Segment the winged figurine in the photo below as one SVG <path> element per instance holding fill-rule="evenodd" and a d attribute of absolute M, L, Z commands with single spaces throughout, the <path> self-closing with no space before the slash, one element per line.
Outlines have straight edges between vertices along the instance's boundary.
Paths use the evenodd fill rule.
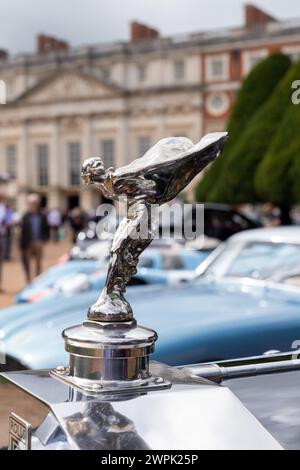
<path fill-rule="evenodd" d="M 192 180 L 199 173 L 221 153 L 227 138 L 227 133 L 221 132 L 208 134 L 196 144 L 184 137 L 177 137 L 165 138 L 159 141 L 140 158 L 118 169 L 111 168 L 105 169 L 102 158 L 90 158 L 85 161 L 82 168 L 82 177 L 87 184 L 98 183 L 100 190 L 106 198 L 115 200 L 126 198 L 128 206 L 127 216 L 122 220 L 115 234 L 111 249 L 111 259 L 105 285 L 97 302 L 89 308 L 88 319 L 98 321 L 130 321 L 133 317 L 132 310 L 124 295 L 127 285 L 131 278 L 135 274 L 139 256 L 154 238 L 157 228 L 157 221 L 151 210 L 151 205 L 161 205 L 175 198 Z M 138 235 L 142 226 L 147 228 L 143 235 Z"/>

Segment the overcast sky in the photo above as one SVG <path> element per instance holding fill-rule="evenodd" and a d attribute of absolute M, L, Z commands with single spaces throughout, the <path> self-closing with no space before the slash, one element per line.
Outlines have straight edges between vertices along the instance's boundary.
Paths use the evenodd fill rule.
<path fill-rule="evenodd" d="M 40 31 L 67 40 L 74 46 L 85 44 L 92 44 L 128 38 L 128 25 L 131 19 L 135 19 L 153 26 L 157 28 L 165 35 L 223 27 L 240 25 L 243 20 L 243 5 L 248 2 L 244 0 L 0 0 L 1 25 L 0 30 L 0 48 L 8 49 L 11 53 L 30 52 L 34 50 L 35 44 L 35 37 Z M 252 2 L 281 19 L 300 18 L 300 0 L 253 0 Z"/>

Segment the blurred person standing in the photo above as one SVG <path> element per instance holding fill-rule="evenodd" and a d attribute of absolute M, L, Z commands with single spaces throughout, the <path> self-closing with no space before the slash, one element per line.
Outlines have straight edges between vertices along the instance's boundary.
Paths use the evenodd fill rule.
<path fill-rule="evenodd" d="M 59 240 L 59 230 L 62 224 L 62 217 L 60 212 L 57 208 L 53 208 L 48 212 L 47 221 L 50 229 L 51 237 L 54 242 L 58 242 Z"/>
<path fill-rule="evenodd" d="M 14 211 L 9 204 L 6 207 L 5 226 L 6 224 L 5 242 L 5 246 L 4 257 L 5 261 L 10 261 L 11 257 L 12 242 L 13 236 L 13 230 L 16 224 L 15 216 L 15 212 Z"/>
<path fill-rule="evenodd" d="M 274 227 L 282 225 L 280 210 L 272 204 L 270 203 L 266 203 L 261 206 L 261 218 L 264 227 Z"/>
<path fill-rule="evenodd" d="M 40 197 L 36 194 L 30 194 L 27 201 L 28 206 L 28 210 L 24 215 L 21 222 L 20 233 L 20 248 L 21 250 L 23 267 L 25 272 L 27 282 L 31 282 L 31 268 L 30 270 L 31 259 L 35 259 L 35 275 L 37 276 L 41 273 L 41 269 L 44 243 L 49 240 L 49 227 L 46 215 L 41 211 L 40 204 Z"/>
<path fill-rule="evenodd" d="M 84 211 L 82 211 L 79 207 L 75 207 L 75 208 L 71 210 L 68 219 L 69 217 L 69 222 L 73 232 L 72 237 L 73 244 L 74 243 L 76 243 L 77 236 L 81 230 L 82 231 L 87 225 L 87 217 Z"/>
<path fill-rule="evenodd" d="M 2 273 L 3 263 L 5 255 L 5 245 L 6 227 L 5 223 L 6 215 L 6 208 L 4 196 L 0 193 L 0 292 L 3 292 L 2 285 Z"/>

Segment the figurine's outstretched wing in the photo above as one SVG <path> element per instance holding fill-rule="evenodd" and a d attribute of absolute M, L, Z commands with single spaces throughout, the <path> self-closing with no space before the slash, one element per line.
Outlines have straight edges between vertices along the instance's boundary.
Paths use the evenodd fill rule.
<path fill-rule="evenodd" d="M 196 146 L 188 139 L 182 137 L 176 138 L 162 139 L 141 158 L 118 170 L 114 173 L 115 181 L 115 188 L 118 192 L 122 192 L 131 198 L 140 199 L 144 199 L 151 203 L 156 203 L 161 204 L 171 200 L 191 182 L 194 177 L 198 174 L 211 162 L 217 157 L 222 150 L 227 137 L 227 133 L 215 133 L 206 135 Z"/>
<path fill-rule="evenodd" d="M 140 158 L 135 160 L 128 165 L 122 167 L 115 171 L 115 175 L 119 177 L 135 175 L 139 173 L 148 173 L 148 171 L 154 171 L 162 170 L 165 166 L 170 167 L 170 165 L 177 167 L 184 163 L 185 159 L 189 160 L 197 155 L 201 155 L 201 153 L 205 153 L 205 149 L 217 143 L 225 142 L 227 136 L 227 132 L 217 132 L 208 134 L 204 137 L 196 144 L 194 145 L 190 139 L 183 137 L 174 137 L 162 139 L 159 141 L 152 147 Z"/>

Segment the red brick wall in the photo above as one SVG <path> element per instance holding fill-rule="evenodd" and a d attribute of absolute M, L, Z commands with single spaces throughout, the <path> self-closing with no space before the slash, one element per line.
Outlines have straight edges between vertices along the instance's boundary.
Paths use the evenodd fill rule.
<path fill-rule="evenodd" d="M 231 50 L 230 52 L 229 67 L 230 80 L 234 81 L 239 80 L 241 79 L 242 73 L 242 53 L 240 50 L 236 49 L 237 50 Z"/>
<path fill-rule="evenodd" d="M 282 51 L 284 47 L 300 46 L 300 41 L 296 41 L 293 43 L 267 44 L 269 43 L 264 44 L 259 47 L 255 46 L 249 47 L 245 43 L 245 48 L 240 50 L 215 50 L 209 53 L 201 54 L 201 72 L 202 82 L 204 85 L 204 90 L 202 95 L 203 99 L 203 133 L 207 132 L 208 125 L 212 122 L 221 124 L 224 123 L 224 130 L 226 127 L 226 122 L 228 122 L 237 92 L 230 89 L 226 90 L 226 82 L 229 86 L 231 82 L 241 81 L 243 78 L 243 59 L 242 61 L 243 52 L 248 51 L 258 51 L 262 49 L 267 49 L 270 54 Z M 221 83 L 225 83 L 224 90 L 230 101 L 230 107 L 224 115 L 215 116 L 211 115 L 206 107 L 206 100 L 210 93 L 214 91 L 207 92 L 207 85 L 205 82 L 206 73 L 205 68 L 205 57 L 216 55 L 227 53 L 229 56 L 229 79 Z M 213 84 L 217 84 L 219 82 L 212 82 Z"/>

